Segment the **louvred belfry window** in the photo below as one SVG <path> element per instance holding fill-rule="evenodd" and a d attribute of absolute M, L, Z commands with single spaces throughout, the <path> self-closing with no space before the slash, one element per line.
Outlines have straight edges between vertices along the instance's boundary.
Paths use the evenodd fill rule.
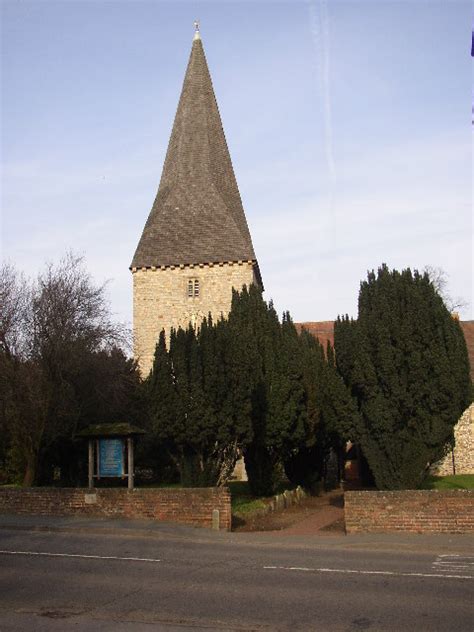
<path fill-rule="evenodd" d="M 199 297 L 200 293 L 200 288 L 199 279 L 194 278 L 192 279 L 188 279 L 187 294 L 189 298 Z"/>

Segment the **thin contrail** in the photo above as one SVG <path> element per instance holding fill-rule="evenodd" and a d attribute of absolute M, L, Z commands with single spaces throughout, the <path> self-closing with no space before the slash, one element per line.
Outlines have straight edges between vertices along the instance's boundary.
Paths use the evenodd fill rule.
<path fill-rule="evenodd" d="M 329 20 L 327 0 L 319 0 L 318 2 L 309 4 L 310 25 L 316 54 L 316 64 L 317 72 L 321 87 L 323 100 L 324 131 L 325 139 L 325 152 L 331 186 L 331 203 L 336 182 L 336 173 L 333 146 L 332 115 L 332 108 L 330 86 L 330 24 Z"/>

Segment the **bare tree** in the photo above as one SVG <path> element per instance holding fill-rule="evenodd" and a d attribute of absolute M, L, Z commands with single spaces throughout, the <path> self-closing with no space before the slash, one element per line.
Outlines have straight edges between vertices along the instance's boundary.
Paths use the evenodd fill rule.
<path fill-rule="evenodd" d="M 458 311 L 469 307 L 469 302 L 461 297 L 451 297 L 448 287 L 449 276 L 443 268 L 427 265 L 423 269 L 423 273 L 428 276 L 434 288 L 443 300 L 448 310 L 452 313 L 458 312 Z"/>
<path fill-rule="evenodd" d="M 11 264 L 5 263 L 0 267 L 0 350 L 8 356 L 23 356 L 25 349 L 25 333 L 24 326 L 26 318 L 27 307 L 29 302 L 30 288 L 28 283 L 22 274 L 17 271 Z"/>
<path fill-rule="evenodd" d="M 86 349 L 100 349 L 123 344 L 125 340 L 125 330 L 111 320 L 109 306 L 105 291 L 107 285 L 95 286 L 91 277 L 83 267 L 83 258 L 68 252 L 57 265 L 48 263 L 44 272 L 39 275 L 33 289 L 32 304 L 32 353 L 41 355 L 59 351 L 63 345 L 80 342 Z"/>
<path fill-rule="evenodd" d="M 112 322 L 104 286 L 96 286 L 84 267 L 82 258 L 68 252 L 57 265 L 48 264 L 33 283 L 29 282 L 12 266 L 5 263 L 0 270 L 0 421 L 10 442 L 10 453 L 23 473 L 23 484 L 30 485 L 35 481 L 40 453 L 61 436 L 72 436 L 80 413 L 81 402 L 77 401 L 73 380 L 88 363 L 91 354 L 110 351 L 126 344 L 126 330 Z"/>

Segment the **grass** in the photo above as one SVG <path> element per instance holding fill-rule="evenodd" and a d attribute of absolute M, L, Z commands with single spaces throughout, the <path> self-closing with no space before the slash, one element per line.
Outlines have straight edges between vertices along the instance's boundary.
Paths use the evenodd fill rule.
<path fill-rule="evenodd" d="M 243 514 L 249 514 L 265 508 L 266 503 L 262 498 L 254 497 L 250 491 L 247 482 L 233 481 L 228 484 L 231 494 L 231 499 L 232 513 Z"/>
<path fill-rule="evenodd" d="M 455 475 L 440 477 L 434 476 L 430 476 L 422 483 L 422 489 L 446 490 L 463 489 L 467 490 L 474 489 L 474 474 L 468 474 L 464 475 Z"/>
<path fill-rule="evenodd" d="M 155 482 L 151 483 L 138 483 L 136 486 L 140 488 L 182 488 L 182 487 L 181 483 L 168 483 Z"/>

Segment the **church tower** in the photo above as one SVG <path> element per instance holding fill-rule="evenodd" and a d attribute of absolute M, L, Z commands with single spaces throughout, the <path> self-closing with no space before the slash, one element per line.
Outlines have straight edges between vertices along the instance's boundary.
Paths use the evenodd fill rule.
<path fill-rule="evenodd" d="M 152 367 L 156 342 L 162 329 L 168 333 L 171 328 L 186 327 L 190 322 L 197 326 L 209 312 L 216 318 L 229 313 L 233 288 L 240 289 L 253 283 L 263 286 L 224 133 L 197 24 L 194 40 L 165 160 L 158 192 L 135 252 L 131 266 L 133 278 L 133 306 L 134 354 L 144 378 Z"/>

